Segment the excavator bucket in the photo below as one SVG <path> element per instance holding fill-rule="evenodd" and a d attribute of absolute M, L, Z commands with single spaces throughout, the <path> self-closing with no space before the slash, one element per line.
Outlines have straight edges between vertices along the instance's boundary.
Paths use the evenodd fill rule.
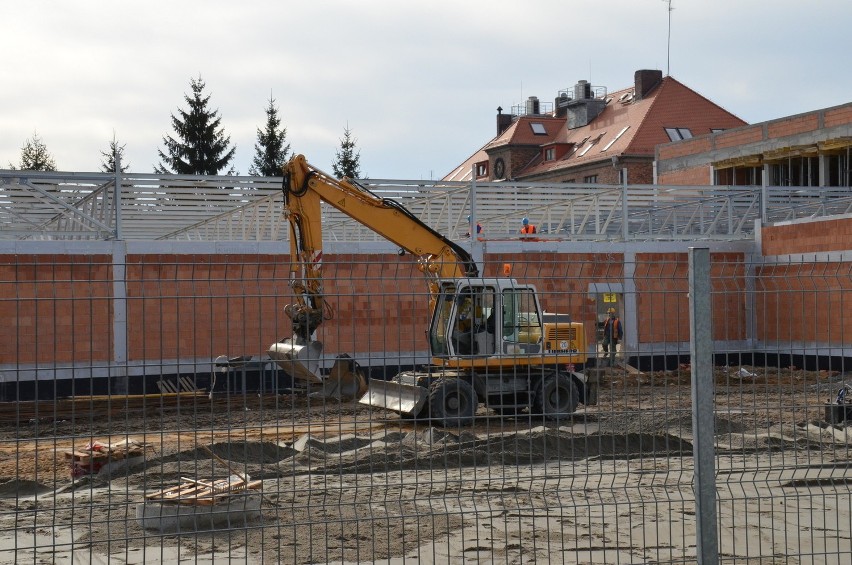
<path fill-rule="evenodd" d="M 318 371 L 323 350 L 321 342 L 313 341 L 306 344 L 298 344 L 298 338 L 289 338 L 273 344 L 268 351 L 269 355 L 283 371 L 296 381 L 300 381 L 308 385 L 312 396 L 348 401 L 358 398 L 367 391 L 366 380 L 356 362 L 347 355 L 342 355 L 337 358 L 328 375 L 324 377 L 320 376 Z"/>
<path fill-rule="evenodd" d="M 428 390 L 420 386 L 374 379 L 370 379 L 367 393 L 360 399 L 359 403 L 387 409 L 412 416 L 417 416 L 426 402 L 428 394 Z"/>
<path fill-rule="evenodd" d="M 323 380 L 322 389 L 312 394 L 326 398 L 332 398 L 344 401 L 354 400 L 364 394 L 367 390 L 367 383 L 356 362 L 345 354 L 337 358 L 328 375 Z"/>
<path fill-rule="evenodd" d="M 318 369 L 323 349 L 321 342 L 315 341 L 304 344 L 298 344 L 299 338 L 288 338 L 271 345 L 267 353 L 285 373 L 296 381 L 312 384 L 322 384 L 323 381 L 318 374 Z"/>

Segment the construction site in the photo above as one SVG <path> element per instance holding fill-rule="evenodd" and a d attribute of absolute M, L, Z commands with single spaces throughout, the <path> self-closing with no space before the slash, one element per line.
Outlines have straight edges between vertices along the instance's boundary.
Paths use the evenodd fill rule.
<path fill-rule="evenodd" d="M 850 322 L 841 317 L 851 274 L 852 197 L 840 190 L 749 187 L 635 185 L 337 180 L 295 158 L 282 178 L 31 173 L 1 171 L 4 222 L 0 240 L 2 335 L 0 346 L 0 510 L 0 563 L 71 561 L 150 563 L 234 561 L 312 563 L 488 562 L 689 563 L 714 553 L 720 562 L 843 562 L 852 550 L 849 481 Z M 520 216 L 538 226 L 535 238 L 518 235 Z"/>

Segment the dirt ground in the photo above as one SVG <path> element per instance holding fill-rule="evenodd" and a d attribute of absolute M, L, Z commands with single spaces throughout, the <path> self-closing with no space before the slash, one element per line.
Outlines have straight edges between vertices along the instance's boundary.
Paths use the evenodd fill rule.
<path fill-rule="evenodd" d="M 181 405 L 93 417 L 81 412 L 68 419 L 0 424 L 0 530 L 10 534 L 0 544 L 0 563 L 64 561 L 135 563 L 210 562 L 228 557 L 237 561 L 305 563 L 409 562 L 428 563 L 496 562 L 649 563 L 694 561 L 696 550 L 689 369 L 640 375 L 614 368 L 607 373 L 597 406 L 583 407 L 571 418 L 551 423 L 522 414 L 504 419 L 480 409 L 475 425 L 449 431 L 355 403 L 326 402 L 303 396 L 201 398 Z M 733 367 L 717 369 L 714 403 L 720 554 L 728 562 L 845 563 L 852 548 L 849 482 L 850 438 L 845 424 L 824 423 L 824 403 L 845 383 L 845 375 L 776 368 Z M 135 520 L 136 505 L 150 492 L 178 484 L 182 478 L 224 478 L 235 469 L 263 481 L 261 518 L 243 527 L 178 535 L 144 531 Z M 83 477 L 72 484 L 65 452 L 98 441 L 111 443 L 128 437 L 151 445 L 143 463 L 103 476 Z M 230 470 L 211 456 L 204 446 L 229 463 Z"/>

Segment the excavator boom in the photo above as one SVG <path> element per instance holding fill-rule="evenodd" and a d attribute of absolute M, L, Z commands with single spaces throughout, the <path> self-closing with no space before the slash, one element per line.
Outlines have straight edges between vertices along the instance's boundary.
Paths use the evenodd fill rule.
<path fill-rule="evenodd" d="M 337 179 L 310 165 L 302 155 L 296 155 L 288 162 L 283 171 L 284 214 L 290 225 L 291 284 L 297 302 L 285 307 L 285 313 L 291 318 L 293 335 L 272 345 L 268 353 L 293 378 L 303 381 L 324 382 L 317 374 L 323 345 L 312 337 L 318 327 L 333 314 L 324 297 L 322 268 L 323 248 L 321 202 L 326 203 L 395 244 L 417 258 L 419 268 L 429 280 L 430 291 L 433 297 L 439 293 L 438 282 L 441 278 L 478 277 L 478 268 L 469 253 L 462 247 L 431 228 L 394 200 L 383 198 L 348 179 Z"/>

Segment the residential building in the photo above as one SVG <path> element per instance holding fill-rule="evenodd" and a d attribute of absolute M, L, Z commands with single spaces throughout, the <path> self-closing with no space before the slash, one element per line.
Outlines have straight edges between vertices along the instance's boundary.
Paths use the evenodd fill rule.
<path fill-rule="evenodd" d="M 496 136 L 442 180 L 469 180 L 473 176 L 482 181 L 565 182 L 613 184 L 626 181 L 632 184 L 649 184 L 653 182 L 656 145 L 744 126 L 746 122 L 659 70 L 637 70 L 632 86 L 614 91 L 580 80 L 573 88 L 560 91 L 552 104 L 540 102 L 537 97 L 529 97 L 525 104 L 506 114 L 498 107 Z"/>

